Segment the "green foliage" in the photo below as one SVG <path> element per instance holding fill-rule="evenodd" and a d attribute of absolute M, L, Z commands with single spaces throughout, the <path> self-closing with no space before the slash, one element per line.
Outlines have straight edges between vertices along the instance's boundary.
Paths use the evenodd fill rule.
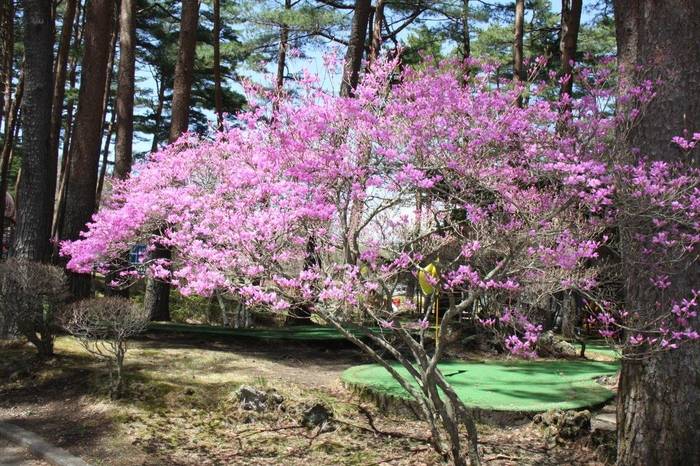
<path fill-rule="evenodd" d="M 444 32 L 436 31 L 430 29 L 426 26 L 422 25 L 408 37 L 402 53 L 402 63 L 406 66 L 414 67 L 422 63 L 425 57 L 432 57 L 438 60 L 443 59 L 442 47 L 447 37 Z"/>
<path fill-rule="evenodd" d="M 221 312 L 215 298 L 211 297 L 194 296 L 184 296 L 176 290 L 172 290 L 170 294 L 170 315 L 174 322 L 181 323 L 195 323 L 221 325 Z"/>
<path fill-rule="evenodd" d="M 154 78 L 156 90 L 148 88 L 138 90 L 135 102 L 135 131 L 150 135 L 160 142 L 167 141 L 169 128 L 170 98 L 178 51 L 179 25 L 179 4 L 158 4 L 145 0 L 139 5 L 139 9 L 147 9 L 149 14 L 137 15 L 137 62 Z M 213 117 L 212 113 L 215 109 L 214 90 L 213 43 L 213 21 L 211 8 L 201 7 L 197 36 L 197 47 L 194 78 L 191 97 L 190 126 L 195 132 L 204 133 L 209 130 L 209 122 Z M 221 11 L 220 52 L 220 68 L 222 83 L 222 101 L 224 114 L 235 115 L 246 103 L 245 97 L 233 90 L 231 84 L 237 77 L 237 67 L 248 54 L 239 41 L 236 28 L 241 21 L 231 8 L 223 7 Z M 163 108 L 158 108 L 161 91 Z M 152 82 L 142 80 L 141 84 L 152 85 Z"/>

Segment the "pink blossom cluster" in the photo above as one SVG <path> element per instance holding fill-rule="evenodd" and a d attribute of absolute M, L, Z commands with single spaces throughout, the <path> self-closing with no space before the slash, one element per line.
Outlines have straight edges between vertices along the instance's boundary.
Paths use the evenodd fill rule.
<path fill-rule="evenodd" d="M 70 269 L 79 272 L 113 270 L 134 244 L 163 245 L 173 249 L 172 261 L 145 261 L 156 276 L 176 284 L 183 293 L 210 294 L 218 289 L 279 312 L 304 301 L 322 318 L 358 322 L 369 317 L 387 329 L 395 316 L 390 297 L 396 283 L 439 258 L 441 274 L 430 282 L 439 292 L 487 300 L 495 306 L 516 303 L 525 320 L 505 343 L 513 353 L 530 355 L 540 328 L 525 317 L 526 310 L 538 307 L 543 298 L 567 289 L 593 293 L 602 278 L 596 265 L 600 248 L 609 243 L 605 229 L 642 199 L 665 211 L 653 236 L 636 238 L 652 259 L 660 251 L 691 251 L 699 233 L 694 214 L 700 210 L 700 193 L 692 176 L 680 174 L 672 164 L 643 163 L 627 166 L 613 163 L 611 133 L 621 121 L 604 110 L 613 91 L 591 87 L 585 98 L 555 104 L 533 93 L 525 109 L 513 106 L 519 89 L 493 86 L 486 66 L 466 77 L 461 63 L 430 63 L 418 70 L 407 69 L 399 73 L 399 60 L 391 57 L 374 63 L 351 99 L 328 94 L 314 75 L 306 74 L 293 93 L 268 94 L 239 117 L 240 123 L 206 138 L 187 133 L 136 168 L 132 179 L 118 183 L 79 241 L 60 244 Z M 588 75 L 590 83 L 610 78 L 604 70 Z M 122 279 L 139 274 L 123 263 Z M 516 317 L 503 310 L 497 318 L 503 323 Z M 634 89 L 645 100 L 652 88 Z M 544 95 L 549 82 L 532 86 Z M 414 325 L 423 330 L 428 321 L 421 319 Z M 561 131 L 559 122 L 566 123 L 573 131 Z M 276 105 L 262 105 L 266 98 Z"/>

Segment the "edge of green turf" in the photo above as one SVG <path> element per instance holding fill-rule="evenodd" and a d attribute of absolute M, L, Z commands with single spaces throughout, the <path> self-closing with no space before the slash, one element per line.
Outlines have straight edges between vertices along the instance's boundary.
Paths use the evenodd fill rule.
<path fill-rule="evenodd" d="M 480 362 L 450 361 L 438 365 L 440 369 L 453 388 L 468 407 L 485 411 L 528 412 L 541 412 L 556 408 L 567 410 L 587 408 L 603 404 L 613 398 L 614 393 L 596 383 L 594 379 L 604 375 L 614 375 L 619 369 L 619 362 L 583 361 L 534 361 L 516 360 Z M 411 401 L 411 397 L 391 376 L 382 366 L 371 364 L 349 368 L 341 375 L 341 380 L 351 388 L 375 398 Z M 407 371 L 397 362 L 391 366 L 404 376 L 408 375 Z"/>
<path fill-rule="evenodd" d="M 303 341 L 344 340 L 347 339 L 333 327 L 316 325 L 312 326 L 293 326 L 268 329 L 237 329 L 225 327 L 157 322 L 147 324 L 147 330 L 159 331 L 224 335 L 271 340 L 298 340 Z M 359 337 L 363 337 L 361 333 L 349 329 L 352 333 Z"/>

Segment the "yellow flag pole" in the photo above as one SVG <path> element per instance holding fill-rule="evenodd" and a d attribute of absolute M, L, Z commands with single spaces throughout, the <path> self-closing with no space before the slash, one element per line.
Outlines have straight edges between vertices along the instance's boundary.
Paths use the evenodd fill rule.
<path fill-rule="evenodd" d="M 438 345 L 439 323 L 439 295 L 436 291 L 435 296 L 435 303 L 434 307 L 436 316 L 436 324 L 435 337 L 436 343 L 435 341 L 436 348 L 436 350 Z"/>

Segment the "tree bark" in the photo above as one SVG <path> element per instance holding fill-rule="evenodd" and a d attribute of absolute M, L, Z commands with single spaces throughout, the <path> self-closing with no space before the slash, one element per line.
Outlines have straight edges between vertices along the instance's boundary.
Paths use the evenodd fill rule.
<path fill-rule="evenodd" d="M 110 52 L 113 22 L 114 0 L 92 0 L 88 5 L 86 13 L 85 39 L 78 107 L 75 120 L 75 133 L 70 150 L 70 160 L 67 169 L 66 202 L 63 222 L 59 237 L 63 239 L 76 240 L 95 211 L 95 200 L 100 152 L 103 132 L 103 111 L 107 70 Z M 74 300 L 86 298 L 91 294 L 90 274 L 69 273 L 69 286 Z"/>
<path fill-rule="evenodd" d="M 220 34 L 221 36 L 220 27 L 221 15 L 220 10 L 221 4 L 221 0 L 214 0 L 213 9 L 213 60 L 215 92 L 215 111 L 217 118 L 217 129 L 223 129 L 223 109 L 222 98 L 221 75 Z M 285 0 L 289 2 L 290 0 Z"/>
<path fill-rule="evenodd" d="M 523 50 L 524 28 L 524 8 L 525 10 L 524 0 L 516 0 L 515 5 L 514 37 L 513 46 L 513 79 L 515 84 L 522 83 L 525 79 L 523 65 Z M 523 99 L 522 95 L 519 95 L 516 101 L 516 106 L 521 109 L 523 105 Z"/>
<path fill-rule="evenodd" d="M 0 118 L 1 123 L 3 116 L 6 122 L 10 117 L 12 102 L 13 75 L 12 71 L 14 58 L 14 47 L 15 43 L 14 36 L 14 4 L 13 0 L 0 0 L 2 7 L 2 14 L 0 17 L 0 26 L 2 29 L 1 46 L 2 44 L 2 74 L 3 78 L 2 89 L 2 100 L 0 100 L 0 109 L 3 113 Z"/>
<path fill-rule="evenodd" d="M 178 46 L 178 54 L 175 71 L 173 88 L 171 124 L 169 138 L 170 143 L 176 141 L 182 134 L 188 130 L 189 122 L 189 111 L 191 90 L 194 74 L 194 67 L 197 38 L 197 27 L 199 12 L 199 5 L 198 0 L 182 0 L 181 25 Z"/>
<path fill-rule="evenodd" d="M 56 206 L 52 225 L 51 236 L 57 238 L 62 227 L 65 208 L 66 186 L 70 154 L 69 150 L 73 127 L 73 120 L 75 108 L 75 98 L 69 98 L 65 105 L 65 115 L 60 118 L 63 122 L 64 130 L 60 160 L 61 161 L 58 176 L 59 181 L 56 196 Z M 79 45 L 82 41 L 85 17 L 84 10 L 79 3 L 77 6 L 77 18 L 73 26 L 73 43 Z M 68 71 L 68 82 L 71 89 L 75 88 L 77 81 L 77 72 L 78 62 L 76 53 L 70 60 L 70 65 Z M 54 245 L 52 260 L 53 263 L 58 263 L 58 245 Z M 60 122 L 58 131 L 60 136 Z"/>
<path fill-rule="evenodd" d="M 17 223 L 14 240 L 10 250 L 10 256 L 26 260 L 46 262 L 50 256 L 50 237 L 56 174 L 56 160 L 52 158 L 50 147 L 50 129 L 53 75 L 52 71 L 54 26 L 51 14 L 51 3 L 41 0 L 24 0 L 24 5 L 25 93 L 22 103 L 23 152 L 21 168 L 23 173 L 18 187 L 17 200 Z"/>
<path fill-rule="evenodd" d="M 572 74 L 576 51 L 581 19 L 582 7 L 582 0 L 562 0 L 561 26 L 560 37 L 560 47 L 562 66 L 562 76 L 570 75 L 570 77 L 567 81 L 563 82 L 560 89 L 560 96 L 566 94 L 571 95 L 573 87 L 573 78 Z"/>
<path fill-rule="evenodd" d="M 346 54 L 346 62 L 344 68 L 344 75 L 341 83 L 340 96 L 349 97 L 358 84 L 359 77 L 359 73 L 361 69 L 367 35 L 368 23 L 371 11 L 371 0 L 355 0 L 355 5 L 348 48 Z"/>
<path fill-rule="evenodd" d="M 646 156 L 653 160 L 672 161 L 682 154 L 670 144 L 671 138 L 682 134 L 686 128 L 689 134 L 700 132 L 700 44 L 700 2 L 689 0 L 666 2 L 658 0 L 614 0 L 617 45 L 622 86 L 632 86 L 640 79 L 665 79 L 665 83 L 620 144 L 624 150 L 619 158 L 632 160 L 636 157 Z M 700 343 L 692 342 L 672 351 L 657 353 L 638 361 L 623 359 L 618 395 L 618 466 L 700 465 Z M 664 291 L 664 296 L 652 296 L 641 269 L 627 265 L 637 263 L 635 250 L 628 243 L 622 250 L 623 266 L 627 273 L 625 289 L 628 311 L 653 318 L 657 312 L 652 303 L 659 297 L 667 303 L 688 298 L 692 289 L 697 289 L 700 282 L 700 266 L 696 260 L 680 262 L 669 276 L 674 285 Z M 629 111 L 625 102 L 617 102 L 620 112 Z M 700 330 L 697 320 L 692 325 L 696 331 Z M 631 151 L 633 147 L 640 148 L 639 154 Z M 636 66 L 642 66 L 643 72 L 639 73 Z"/>
<path fill-rule="evenodd" d="M 382 37 L 381 30 L 385 15 L 384 17 L 385 0 L 377 0 L 374 9 L 374 16 L 372 24 L 371 41 L 369 57 L 370 63 L 373 63 L 379 56 L 381 49 L 381 43 Z"/>
<path fill-rule="evenodd" d="M 67 0 L 64 14 L 58 54 L 54 70 L 53 106 L 51 120 L 51 150 L 54 157 L 58 160 L 60 133 L 63 120 L 63 114 L 67 69 L 69 54 L 71 47 L 71 41 L 72 33 L 77 7 L 77 0 Z"/>
<path fill-rule="evenodd" d="M 136 0 L 121 0 L 119 35 L 119 57 L 118 84 L 116 104 L 117 125 L 115 149 L 115 158 L 114 177 L 121 180 L 127 179 L 131 171 L 133 155 L 134 113 L 135 78 L 136 17 Z"/>
<path fill-rule="evenodd" d="M 462 35 L 462 59 L 467 60 L 471 55 L 470 29 L 469 24 L 469 0 L 463 0 L 462 3 L 461 29 Z"/>
<path fill-rule="evenodd" d="M 281 90 L 283 88 L 284 82 L 286 63 L 286 55 L 289 38 L 289 25 L 283 23 L 280 27 L 280 40 L 278 53 L 278 57 L 276 81 L 277 90 Z M 291 0 L 285 0 L 285 11 L 291 10 L 292 6 Z M 276 101 L 274 106 L 277 106 Z"/>
<path fill-rule="evenodd" d="M 0 212 L 3 216 L 2 224 L 3 244 L 4 249 L 4 236 L 6 224 L 8 218 L 5 214 L 6 210 L 6 195 L 8 188 L 9 181 L 8 179 L 14 146 L 15 137 L 15 133 L 18 128 L 18 115 L 23 96 L 24 88 L 24 74 L 22 73 L 16 89 L 14 99 L 8 99 L 12 103 L 10 111 L 5 121 L 5 132 L 0 161 L 0 194 Z"/>

